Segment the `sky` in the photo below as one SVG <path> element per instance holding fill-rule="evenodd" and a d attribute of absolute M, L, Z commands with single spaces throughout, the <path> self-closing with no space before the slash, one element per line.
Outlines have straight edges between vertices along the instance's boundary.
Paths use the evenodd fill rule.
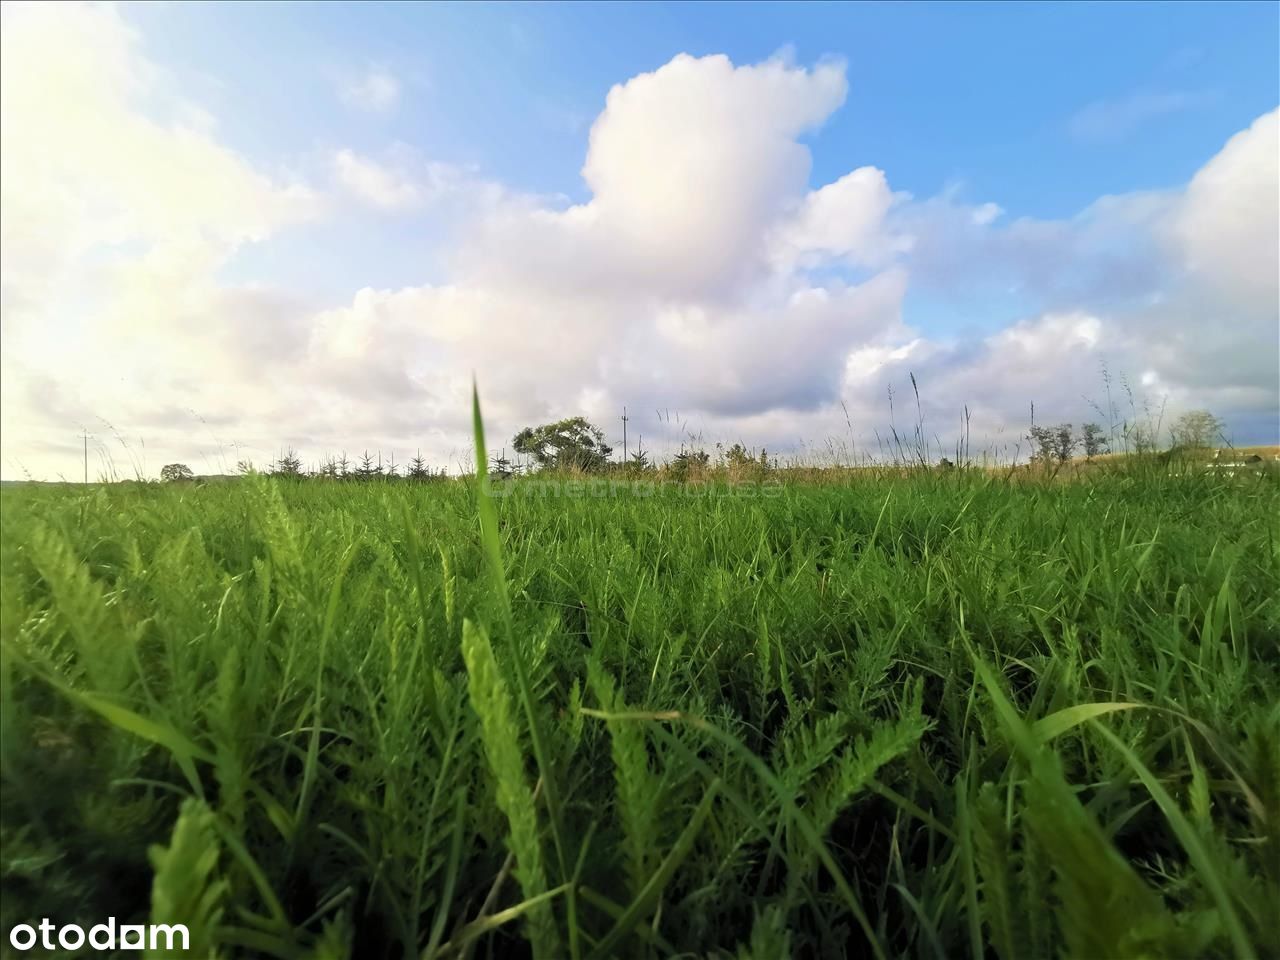
<path fill-rule="evenodd" d="M 812 459 L 832 450 L 876 454 L 881 437 L 923 420 L 930 441 L 947 450 L 965 422 L 973 449 L 1024 457 L 1033 408 L 1036 423 L 1173 418 L 1195 408 L 1218 414 L 1235 444 L 1280 440 L 1280 114 L 1280 4 L 1196 4 L 189 4 L 4 4 L 0 34 L 0 477 L 83 478 L 86 434 L 90 475 L 154 476 L 170 461 L 215 474 L 296 450 L 305 464 L 366 450 L 452 469 L 467 460 L 473 376 L 495 449 L 523 426 L 584 414 L 620 445 L 624 405 L 630 434 L 661 460 L 686 444 L 740 443 Z"/>

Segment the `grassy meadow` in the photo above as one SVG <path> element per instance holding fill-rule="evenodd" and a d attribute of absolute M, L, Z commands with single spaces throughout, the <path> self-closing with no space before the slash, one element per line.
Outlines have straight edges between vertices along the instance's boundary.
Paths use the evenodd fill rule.
<path fill-rule="evenodd" d="M 914 957 L 1274 957 L 1280 928 L 1280 487 L 1273 472 L 1231 477 L 1122 462 L 1071 483 L 964 470 L 852 475 L 736 486 L 715 482 L 606 490 L 511 480 L 490 498 L 472 477 L 418 485 L 248 479 L 214 485 L 16 486 L 0 492 L 0 735 L 3 922 L 185 922 L 196 956 L 305 958 Z"/>

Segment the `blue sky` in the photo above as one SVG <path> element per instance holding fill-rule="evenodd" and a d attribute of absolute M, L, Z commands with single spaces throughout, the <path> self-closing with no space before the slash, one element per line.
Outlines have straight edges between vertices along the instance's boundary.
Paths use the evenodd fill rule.
<path fill-rule="evenodd" d="M 939 364 L 940 405 L 954 404 L 982 376 L 959 366 L 1026 340 L 1017 330 L 1103 331 L 1081 336 L 1084 366 L 1110 358 L 1184 406 L 1216 403 L 1250 435 L 1267 436 L 1274 407 L 1269 370 L 1209 389 L 1182 354 L 1137 354 L 1155 329 L 1171 344 L 1194 341 L 1196 319 L 1212 304 L 1248 354 L 1271 348 L 1273 268 L 1256 264 L 1242 280 L 1214 258 L 1203 224 L 1265 257 L 1275 221 L 1247 219 L 1256 204 L 1193 188 L 1197 175 L 1278 106 L 1280 5 L 1220 2 L 1165 4 L 132 4 L 10 19 L 59 53 L 102 66 L 121 157 L 137 155 L 126 139 L 136 121 L 182 156 L 183 131 L 197 130 L 206 161 L 237 198 L 213 209 L 87 226 L 97 206 L 85 199 L 83 234 L 54 260 L 77 281 L 57 288 L 78 329 L 105 330 L 124 307 L 88 283 L 104 265 L 143 272 L 169 297 L 191 298 L 193 316 L 228 298 L 264 320 L 226 340 L 265 338 L 300 364 L 294 389 L 305 392 L 318 372 L 300 365 L 330 349 L 340 327 L 345 359 L 365 366 L 332 400 L 336 411 L 368 404 L 364 380 L 411 389 L 461 374 L 438 366 L 476 355 L 479 345 L 451 331 L 472 308 L 417 303 L 424 297 L 505 304 L 521 283 L 528 316 L 511 309 L 504 343 L 540 350 L 551 306 L 617 313 L 616 343 L 656 336 L 706 347 L 713 328 L 763 340 L 800 321 L 786 312 L 804 290 L 849 303 L 810 331 L 853 367 L 909 346 L 915 365 Z M 682 399 L 713 428 L 767 440 L 829 426 L 816 412 L 849 401 L 850 373 L 797 365 L 787 375 L 744 352 L 711 392 L 685 390 Z M 509 397 L 512 417 L 625 400 L 612 372 L 633 362 L 597 345 L 566 370 L 579 392 L 534 387 L 525 409 Z M 671 227 L 734 248 L 686 282 L 652 272 L 618 280 L 655 248 L 625 244 Z M 698 190 L 651 224 L 622 209 L 664 176 L 688 189 L 703 153 L 716 156 L 751 217 L 735 213 L 732 192 L 701 210 Z M 1222 160 L 1202 182 L 1238 181 L 1265 205 L 1275 189 L 1267 154 L 1273 118 L 1252 134 L 1245 161 Z M 45 170 L 51 195 L 129 194 L 124 174 L 66 161 Z M 8 310 L 6 333 L 31 384 L 55 391 L 58 380 Z M 54 236 L 49 211 L 11 215 L 6 236 Z M 619 153 L 602 146 L 593 190 L 591 129 L 613 115 Z M 48 64 L 32 54 L 12 69 L 15 84 L 39 89 Z M 346 437 L 322 423 L 298 424 L 295 442 L 328 445 Z M 176 197 L 203 181 L 181 159 L 168 164 Z M 660 376 L 635 376 L 634 401 L 647 403 L 674 364 L 664 359 Z M 11 290 L 32 287 L 45 274 L 16 260 L 6 273 Z M 841 198 L 820 189 L 861 168 L 877 171 Z M 601 221 L 595 240 L 576 239 L 571 206 Z M 781 63 L 764 93 L 746 94 L 754 66 Z M 178 320 L 155 320 L 146 335 L 182 343 Z M 759 142 L 750 97 L 770 93 L 758 121 L 779 136 Z M 627 143 L 646 144 L 648 169 L 626 168 Z M 783 169 L 800 147 L 809 169 L 801 182 Z M 396 313 L 408 300 L 431 315 L 420 326 Z M 228 378 L 248 376 L 253 363 L 224 357 Z M 270 215 L 238 203 L 261 186 Z M 993 423 L 1016 405 L 987 396 Z M 217 248 L 192 253 L 191 237 L 214 235 Z M 42 115 L 35 93 L 10 115 Z M 388 296 L 376 309 L 357 296 L 366 287 Z M 755 378 L 768 402 L 736 394 Z M 1228 280 L 1253 299 L 1212 294 Z M 256 438 L 265 424 L 227 413 Z M 643 76 L 657 77 L 653 103 L 641 96 Z M 877 319 L 862 323 L 863 300 L 876 299 Z M 103 132 L 65 128 L 65 143 Z M 680 134 L 669 155 L 653 138 Z M 757 234 L 741 250 L 730 229 Z M 706 116 L 678 119 L 687 102 Z M 606 107 L 611 89 L 634 94 Z M 682 53 L 697 67 L 673 68 Z M 879 378 L 898 363 L 879 360 Z"/>
<path fill-rule="evenodd" d="M 1012 216 L 1069 217 L 1102 195 L 1182 184 L 1232 134 L 1275 105 L 1280 5 L 1219 2 L 1210 4 L 803 4 L 163 4 L 128 6 L 128 18 L 142 27 L 155 58 L 218 112 L 225 142 L 267 162 L 338 144 L 374 151 L 391 138 L 416 145 L 439 159 L 476 166 L 487 175 L 529 191 L 588 199 L 580 171 L 591 123 L 614 83 L 660 66 L 677 53 L 726 54 L 736 63 L 754 63 L 785 50 L 799 64 L 834 56 L 846 61 L 850 93 L 843 107 L 808 140 L 814 145 L 813 185 L 825 183 L 864 163 L 890 170 L 894 188 L 927 197 L 949 188 L 975 201 L 995 200 Z M 404 83 L 401 107 L 389 115 L 333 111 L 327 79 L 368 65 L 383 64 Z M 421 281 L 422 232 L 405 237 L 406 255 L 382 262 L 380 286 Z M 317 255 L 341 262 L 341 244 L 320 245 Z M 1079 130 L 1076 120 L 1092 107 L 1101 119 Z"/>
<path fill-rule="evenodd" d="M 1227 137 L 1275 105 L 1280 8 L 1273 4 L 1220 2 L 1208 4 L 611 4 L 328 4 L 144 5 L 128 8 L 129 19 L 142 26 L 155 59 L 176 72 L 188 88 L 232 109 L 219 117 L 227 142 L 254 155 L 275 156 L 301 152 L 325 137 L 370 148 L 389 136 L 415 142 L 454 162 L 478 163 L 494 176 L 534 191 L 586 196 L 579 174 L 589 126 L 613 83 L 660 66 L 677 53 L 726 54 L 736 63 L 755 63 L 787 48 L 800 64 L 836 56 L 848 62 L 849 98 L 815 137 L 814 181 L 821 184 L 864 162 L 893 171 L 896 186 L 926 196 L 957 182 L 977 197 L 998 195 L 1011 213 L 1045 217 L 1067 216 L 1102 194 L 1183 183 Z M 403 108 L 391 117 L 332 116 L 327 89 L 315 85 L 327 72 L 361 67 L 364 61 L 384 64 L 407 80 Z M 1185 108 L 1141 110 L 1107 135 L 1073 136 L 1071 120 L 1098 101 L 1117 105 L 1143 95 L 1187 97 Z"/>

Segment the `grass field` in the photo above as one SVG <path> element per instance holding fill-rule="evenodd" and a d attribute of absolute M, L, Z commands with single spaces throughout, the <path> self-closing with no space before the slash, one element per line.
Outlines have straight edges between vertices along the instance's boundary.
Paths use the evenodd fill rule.
<path fill-rule="evenodd" d="M 3 924 L 44 917 L 87 925 L 105 916 L 188 924 L 194 955 L 229 957 L 785 957 L 1272 957 L 1280 938 L 1280 487 L 1271 473 L 1227 478 L 1121 466 L 1075 483 L 1039 483 L 965 471 L 737 488 L 715 486 L 552 493 L 519 480 L 499 498 L 478 497 L 474 480 L 392 485 L 252 479 L 219 485 L 6 488 L 1 496 Z"/>

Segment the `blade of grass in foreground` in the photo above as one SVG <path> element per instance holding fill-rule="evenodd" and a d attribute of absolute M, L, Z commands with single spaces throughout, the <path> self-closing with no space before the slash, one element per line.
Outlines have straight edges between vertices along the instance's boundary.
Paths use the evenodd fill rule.
<path fill-rule="evenodd" d="M 194 760 L 212 764 L 216 761 L 212 754 L 193 743 L 174 727 L 151 719 L 89 692 L 75 690 L 60 679 L 41 669 L 33 667 L 34 672 L 70 700 L 77 702 L 100 716 L 118 729 L 162 747 L 169 751 L 190 785 L 194 795 L 204 798 L 203 788 Z"/>
<path fill-rule="evenodd" d="M 1169 793 L 1129 746 L 1105 726 L 1095 721 L 1093 725 L 1115 748 L 1132 768 L 1161 809 L 1192 863 L 1197 869 L 1221 913 L 1222 921 L 1231 939 L 1237 957 L 1253 960 L 1257 955 L 1231 900 L 1215 860 L 1210 854 L 1200 835 L 1188 820 Z"/>
<path fill-rule="evenodd" d="M 1138 703 L 1111 701 L 1110 702 L 1084 703 L 1062 709 L 1037 721 L 1032 725 L 1031 732 L 1038 743 L 1046 744 L 1051 740 L 1086 721 L 1118 711 L 1128 710 L 1146 706 Z"/>
<path fill-rule="evenodd" d="M 494 593 L 499 603 L 510 643 L 515 646 L 514 627 L 500 542 L 496 510 L 486 488 L 488 483 L 485 437 L 477 386 L 473 383 L 473 429 L 476 462 L 477 504 L 482 547 L 490 572 Z"/>
<path fill-rule="evenodd" d="M 559 941 L 549 903 L 538 901 L 547 889 L 533 793 L 527 781 L 519 745 L 520 739 L 508 690 L 498 669 L 486 630 L 464 618 L 462 648 L 467 670 L 470 701 L 481 721 L 481 736 L 491 772 L 496 782 L 496 802 L 508 821 L 510 849 L 515 858 L 517 879 L 526 898 L 541 905 L 530 913 L 528 929 L 535 957 L 555 957 L 559 949 Z"/>
<path fill-rule="evenodd" d="M 1159 897 L 1141 879 L 1129 861 L 1112 844 L 1096 820 L 1081 803 L 1065 777 L 1059 756 L 1040 742 L 1005 695 L 991 668 L 977 654 L 971 654 L 976 675 L 987 691 L 998 722 L 1027 766 L 1025 818 L 1035 842 L 1048 853 L 1055 867 L 1060 908 L 1058 920 L 1069 954 L 1083 956 L 1129 956 L 1161 954 L 1179 937 L 1176 924 Z"/>
<path fill-rule="evenodd" d="M 476 461 L 477 490 L 476 494 L 482 544 L 489 568 L 493 589 L 500 605 L 520 697 L 530 732 L 530 741 L 539 774 L 542 779 L 561 879 L 569 876 L 563 836 L 561 807 L 555 777 L 543 739 L 527 665 L 520 645 L 517 641 L 501 549 L 496 510 L 487 490 L 487 456 L 483 423 L 477 387 L 473 380 L 473 425 Z M 571 884 L 566 893 L 571 957 L 575 960 L 579 957 L 576 910 L 576 893 Z"/>

